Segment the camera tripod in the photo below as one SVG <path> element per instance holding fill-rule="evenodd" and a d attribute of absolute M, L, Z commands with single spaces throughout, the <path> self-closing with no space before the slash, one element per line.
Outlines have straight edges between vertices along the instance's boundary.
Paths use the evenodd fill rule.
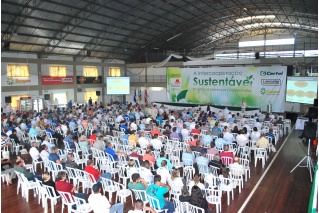
<path fill-rule="evenodd" d="M 291 173 L 298 167 L 307 167 L 310 173 L 310 179 L 312 183 L 312 175 L 313 165 L 312 160 L 310 156 L 310 147 L 311 139 L 309 139 L 308 144 L 308 151 L 306 156 L 289 172 Z M 307 164 L 307 165 L 302 166 L 300 165 L 306 158 Z M 303 139 L 300 141 L 301 142 Z"/>

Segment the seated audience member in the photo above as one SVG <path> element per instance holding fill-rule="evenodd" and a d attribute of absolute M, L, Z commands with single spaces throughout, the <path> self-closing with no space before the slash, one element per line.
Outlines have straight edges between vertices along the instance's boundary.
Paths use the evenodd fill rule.
<path fill-rule="evenodd" d="M 36 172 L 32 173 L 30 173 L 26 170 L 24 160 L 18 156 L 18 159 L 17 157 L 16 162 L 13 169 L 14 169 L 14 171 L 22 173 L 28 180 L 29 181 L 35 181 L 35 177 L 36 178 L 41 181 L 42 181 L 42 176 L 37 174 Z"/>
<path fill-rule="evenodd" d="M 48 152 L 48 148 L 44 143 L 43 145 L 42 143 L 41 148 L 40 156 L 43 161 L 48 160 L 50 153 Z"/>
<path fill-rule="evenodd" d="M 74 154 L 72 153 L 68 153 L 67 156 L 67 161 L 65 162 L 65 166 L 68 167 L 77 169 L 81 169 L 81 166 L 74 162 Z"/>
<path fill-rule="evenodd" d="M 90 135 L 89 139 L 96 141 L 97 137 L 97 131 L 95 130 L 93 130 L 91 135 Z"/>
<path fill-rule="evenodd" d="M 205 135 L 203 137 L 202 142 L 203 140 L 203 145 L 206 147 L 210 145 L 213 139 L 211 135 L 211 133 L 209 130 L 208 133 Z"/>
<path fill-rule="evenodd" d="M 156 164 L 158 168 L 161 166 L 161 163 L 163 160 L 167 162 L 167 169 L 170 170 L 174 167 L 173 166 L 170 161 L 169 159 L 165 158 L 165 154 L 162 150 L 160 153 L 160 159 L 159 157 L 156 161 Z"/>
<path fill-rule="evenodd" d="M 128 156 L 133 157 L 139 158 L 137 159 L 140 161 L 142 161 L 143 157 L 141 155 L 137 154 L 137 150 L 138 152 L 137 148 L 134 147 L 132 150 L 132 153 Z"/>
<path fill-rule="evenodd" d="M 214 155 L 214 159 L 210 161 L 208 165 L 211 166 L 218 167 L 216 168 L 221 168 L 222 164 L 222 162 L 219 154 L 218 153 Z"/>
<path fill-rule="evenodd" d="M 259 130 L 261 130 L 262 126 L 262 122 L 261 124 L 258 118 L 256 120 L 256 124 L 255 122 L 254 127 L 255 127 Z"/>
<path fill-rule="evenodd" d="M 207 150 L 207 154 L 211 154 L 214 155 L 218 153 L 219 153 L 217 149 L 215 147 L 215 142 L 211 142 L 210 145 L 211 148 L 208 148 Z"/>
<path fill-rule="evenodd" d="M 131 133 L 128 138 L 128 145 L 133 146 L 137 146 L 138 144 L 138 139 L 135 134 L 136 131 L 134 130 L 132 130 Z"/>
<path fill-rule="evenodd" d="M 190 188 L 189 192 L 191 195 L 191 190 L 193 186 L 198 186 L 202 191 L 203 189 L 204 191 L 205 187 L 200 181 L 201 177 L 199 173 L 195 173 L 193 180 L 189 183 L 189 190 Z"/>
<path fill-rule="evenodd" d="M 146 190 L 148 186 L 147 182 L 142 178 L 141 178 L 139 173 L 135 173 L 131 175 L 131 177 L 132 181 L 128 183 L 128 187 L 129 189 L 140 190 Z"/>
<path fill-rule="evenodd" d="M 153 150 L 161 150 L 162 148 L 162 143 L 158 138 L 159 135 L 158 134 L 154 134 L 153 138 L 150 142 L 151 146 L 152 146 Z"/>
<path fill-rule="evenodd" d="M 275 145 L 275 135 L 273 133 L 273 129 L 271 128 L 268 130 L 270 131 L 265 133 L 265 137 L 270 137 L 271 138 L 271 142 L 273 145 L 274 147 Z"/>
<path fill-rule="evenodd" d="M 244 168 L 244 166 L 240 164 L 239 163 L 239 157 L 237 156 L 234 157 L 234 161 L 233 163 L 228 165 L 230 170 L 232 169 L 236 169 L 240 171 L 239 175 L 243 175 L 245 171 Z"/>
<path fill-rule="evenodd" d="M 44 172 L 42 175 L 42 180 L 43 178 L 42 184 L 45 185 L 52 187 L 53 187 L 54 191 L 52 192 L 51 190 L 51 193 L 55 196 L 59 196 L 59 194 L 56 190 L 55 182 L 52 181 L 51 178 L 50 174 L 48 172 Z"/>
<path fill-rule="evenodd" d="M 50 153 L 48 158 L 49 160 L 54 162 L 55 163 L 60 164 L 64 167 L 62 168 L 65 168 L 65 163 L 61 160 L 60 159 L 59 155 L 57 154 L 58 150 L 58 148 L 57 147 L 53 147 L 51 150 L 51 153 Z"/>
<path fill-rule="evenodd" d="M 209 159 L 205 157 L 206 155 L 206 150 L 202 150 L 199 154 L 199 155 L 196 159 L 196 163 L 199 164 L 204 164 L 208 166 L 209 160 Z"/>
<path fill-rule="evenodd" d="M 151 150 L 152 149 L 148 149 L 147 148 L 146 153 L 143 157 L 142 160 L 144 161 L 148 160 L 146 161 L 149 161 L 151 167 L 154 166 L 156 166 L 155 161 L 156 163 L 156 160 L 153 156 Z"/>
<path fill-rule="evenodd" d="M 220 153 L 220 155 L 221 159 L 223 157 L 229 157 L 234 158 L 233 152 L 231 151 L 229 151 L 229 145 L 224 145 L 224 151 Z"/>
<path fill-rule="evenodd" d="M 172 174 L 169 180 L 168 181 L 169 186 L 170 186 L 172 191 L 176 193 L 180 193 L 180 195 L 184 187 L 184 184 L 182 178 L 178 175 L 180 175 L 180 171 L 177 169 L 173 169 L 172 172 Z"/>
<path fill-rule="evenodd" d="M 224 146 L 222 145 L 229 144 L 231 143 L 223 138 L 224 134 L 222 132 L 220 135 L 220 138 L 218 138 L 215 140 L 215 144 L 217 149 L 220 149 Z"/>
<path fill-rule="evenodd" d="M 130 159 L 128 162 L 127 172 L 127 176 L 130 177 L 133 175 L 131 174 L 138 173 L 138 169 L 135 167 L 135 163 L 136 163 L 134 159 Z"/>
<path fill-rule="evenodd" d="M 144 164 L 139 168 L 139 173 L 142 178 L 148 183 L 152 183 L 153 181 L 153 175 L 150 169 L 150 164 L 148 160 L 146 160 L 142 163 Z"/>
<path fill-rule="evenodd" d="M 123 213 L 124 209 L 124 204 L 122 203 L 112 204 L 112 201 L 110 201 L 105 197 L 107 196 L 102 195 L 102 183 L 100 182 L 98 182 L 94 184 L 92 188 L 93 193 L 89 196 L 88 201 L 94 212 L 95 213 L 102 213 L 111 212 L 111 213 L 115 212 L 119 213 Z"/>
<path fill-rule="evenodd" d="M 266 137 L 265 139 L 265 135 L 266 134 L 262 133 L 261 132 L 260 139 L 257 140 L 256 145 L 257 148 L 262 148 L 267 149 L 269 145 L 269 141 Z"/>
<path fill-rule="evenodd" d="M 154 180 L 154 184 L 149 185 L 146 191 L 146 193 L 150 196 L 154 197 L 158 199 L 159 203 L 161 209 L 168 209 L 168 213 L 174 213 L 175 209 L 174 203 L 170 201 L 168 201 L 164 199 L 164 195 L 169 191 L 171 190 L 171 187 L 168 185 L 161 182 L 161 176 L 159 175 L 155 175 Z"/>
<path fill-rule="evenodd" d="M 140 136 L 138 140 L 138 144 L 140 145 L 140 148 L 147 149 L 145 148 L 149 148 L 150 143 L 149 142 L 145 137 L 144 132 L 142 132 L 141 131 Z"/>
<path fill-rule="evenodd" d="M 92 147 L 98 150 L 103 151 L 105 150 L 105 146 L 103 142 L 103 135 L 99 135 L 98 137 L 97 135 L 97 140 L 95 142 Z"/>
<path fill-rule="evenodd" d="M 33 160 L 42 161 L 39 150 L 38 149 L 38 145 L 40 145 L 36 142 L 32 142 L 32 144 L 31 142 L 32 146 L 29 151 L 29 153 L 30 155 Z"/>
<path fill-rule="evenodd" d="M 107 172 L 103 174 L 100 173 L 99 170 L 97 170 L 94 166 L 94 161 L 89 159 L 87 162 L 87 165 L 84 170 L 90 174 L 92 174 L 95 181 L 99 182 L 102 181 L 101 177 L 109 179 L 111 179 L 111 173 Z"/>
<path fill-rule="evenodd" d="M 250 136 L 252 141 L 256 141 L 259 140 L 259 139 L 261 135 L 258 130 L 256 126 L 255 128 L 254 126 L 253 131 L 251 134 L 251 136 Z"/>
<path fill-rule="evenodd" d="M 89 142 L 88 143 L 87 139 L 85 135 L 82 135 L 79 140 L 78 144 L 80 147 L 84 147 L 88 150 L 86 151 L 90 151 Z"/>
<path fill-rule="evenodd" d="M 42 145 L 46 145 L 48 148 L 48 152 L 51 152 L 52 147 L 56 146 L 55 145 L 55 144 L 50 143 L 48 137 L 49 136 L 44 136 L 44 139 L 42 143 L 40 144 Z"/>
<path fill-rule="evenodd" d="M 167 168 L 167 162 L 164 160 L 161 161 L 161 165 L 157 170 L 157 175 L 160 175 L 161 177 L 161 182 L 165 184 L 167 183 L 170 178 L 170 176 L 169 172 Z"/>
<path fill-rule="evenodd" d="M 247 137 L 246 138 L 245 133 L 243 129 L 242 131 L 241 129 L 240 134 L 237 135 L 236 140 L 237 144 L 242 147 L 247 145 L 249 141 Z"/>
<path fill-rule="evenodd" d="M 229 143 L 233 143 L 235 140 L 234 136 L 232 136 L 234 135 L 230 133 L 230 129 L 228 128 L 226 128 L 226 130 L 224 134 L 223 135 L 223 139 L 227 141 Z"/>
<path fill-rule="evenodd" d="M 231 131 L 231 133 L 234 133 L 239 134 L 240 131 L 239 130 L 237 124 L 236 127 L 235 125 Z"/>
<path fill-rule="evenodd" d="M 194 160 L 194 154 L 193 156 L 192 151 L 190 147 L 187 147 L 185 151 L 186 152 L 183 152 L 182 156 L 182 160 L 184 164 L 184 166 L 192 166 L 194 162 L 195 158 Z"/>
<path fill-rule="evenodd" d="M 144 202 L 141 200 L 139 199 L 135 201 L 134 206 L 134 210 L 129 210 L 128 213 L 142 213 L 147 212 L 156 213 L 156 212 L 153 208 L 146 206 L 144 206 Z"/>
<path fill-rule="evenodd" d="M 212 135 L 219 137 L 220 133 L 222 133 L 222 131 L 218 126 L 218 122 L 216 122 L 214 126 L 211 131 L 212 131 Z"/>
<path fill-rule="evenodd" d="M 190 134 L 198 134 L 199 135 L 200 134 L 199 125 L 195 125 L 195 128 L 191 130 Z"/>
<path fill-rule="evenodd" d="M 154 125 L 153 128 L 152 132 L 151 130 L 151 136 L 152 134 L 153 138 L 156 133 L 158 136 L 161 136 L 161 134 L 159 130 L 158 130 L 156 125 Z"/>
<path fill-rule="evenodd" d="M 169 138 L 170 138 L 171 131 L 168 125 L 167 127 L 166 125 L 165 130 L 163 133 L 163 135 L 164 135 Z"/>
<path fill-rule="evenodd" d="M 192 146 L 196 146 L 196 143 L 198 139 L 198 135 L 195 135 L 193 136 L 194 140 L 188 142 L 189 145 Z"/>
<path fill-rule="evenodd" d="M 1 174 L 8 174 L 9 176 L 9 178 L 5 177 L 5 181 L 9 184 L 11 185 L 12 183 L 12 179 L 15 178 L 16 174 L 14 169 L 12 168 L 11 167 L 11 160 L 9 159 L 1 159 Z"/>
<path fill-rule="evenodd" d="M 191 205 L 196 206 L 200 208 L 202 208 L 207 212 L 208 207 L 208 203 L 206 199 L 203 196 L 202 189 L 198 186 L 194 185 L 190 190 L 190 193 L 191 195 L 183 199 L 183 202 L 189 202 Z"/>
<path fill-rule="evenodd" d="M 196 142 L 196 146 L 192 146 L 190 147 L 192 151 L 201 152 L 203 150 L 207 151 L 206 150 L 206 149 L 202 147 L 202 144 L 200 140 L 197 140 Z"/>
<path fill-rule="evenodd" d="M 112 145 L 109 141 L 108 143 L 107 141 L 106 146 L 105 152 L 113 157 L 113 160 L 116 160 L 114 161 L 118 160 L 118 155 L 124 155 L 126 158 L 126 154 L 123 152 L 115 152 L 113 148 L 112 150 Z"/>
<path fill-rule="evenodd" d="M 169 136 L 170 139 L 176 139 L 180 140 L 179 136 L 177 132 L 177 128 L 175 126 L 174 128 L 173 126 L 172 131 Z"/>

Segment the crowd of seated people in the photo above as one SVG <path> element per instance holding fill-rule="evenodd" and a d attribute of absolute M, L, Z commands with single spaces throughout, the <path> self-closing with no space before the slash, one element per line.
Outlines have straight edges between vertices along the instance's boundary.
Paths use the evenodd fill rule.
<path fill-rule="evenodd" d="M 102 173 L 99 167 L 100 161 L 96 155 L 97 151 L 103 152 L 105 158 L 109 159 L 111 165 L 125 164 L 125 174 L 130 181 L 127 185 L 128 189 L 144 190 L 147 195 L 155 197 L 159 202 L 159 208 L 168 209 L 168 213 L 174 213 L 175 206 L 168 194 L 177 192 L 181 202 L 188 202 L 207 211 L 209 207 L 203 193 L 211 181 L 203 182 L 203 176 L 199 174 L 199 165 L 207 166 L 208 174 L 213 174 L 211 168 L 216 168 L 218 177 L 230 178 L 227 172 L 231 168 L 245 171 L 236 148 L 248 146 L 253 142 L 255 147 L 268 149 L 270 145 L 275 146 L 280 128 L 275 123 L 284 124 L 282 116 L 278 119 L 272 115 L 261 116 L 257 114 L 248 118 L 242 115 L 232 113 L 226 110 L 216 113 L 209 111 L 203 111 L 193 108 L 180 112 L 176 110 L 169 111 L 165 106 L 149 105 L 143 105 L 128 103 L 117 105 L 112 104 L 104 105 L 96 103 L 90 107 L 72 105 L 62 109 L 58 108 L 49 111 L 45 110 L 30 112 L 28 117 L 23 111 L 8 116 L 2 114 L 2 150 L 9 150 L 12 156 L 13 143 L 18 144 L 27 149 L 34 162 L 49 161 L 62 165 L 63 170 L 70 168 L 85 171 L 93 176 L 93 182 L 97 182 L 92 189 L 92 194 L 77 193 L 77 189 L 70 183 L 66 181 L 66 171 L 60 171 L 57 175 L 55 184 L 47 173 L 39 174 L 35 171 L 28 171 L 22 158 L 17 158 L 13 170 L 10 165 L 11 160 L 2 158 L 2 170 L 10 175 L 7 181 L 11 183 L 15 176 L 14 171 L 20 172 L 30 181 L 37 179 L 59 191 L 63 191 L 87 200 L 92 205 L 94 212 L 101 212 L 102 208 L 96 206 L 98 200 L 105 201 L 105 209 L 121 209 L 117 212 L 123 211 L 123 205 L 113 205 L 101 192 L 102 185 L 100 183 L 104 177 L 109 180 L 120 181 L 108 172 Z M 130 212 L 136 212 L 150 208 L 143 206 L 138 199 Z M 187 167 L 194 167 L 195 175 L 188 177 L 182 171 Z M 183 167 L 178 167 L 172 157 L 177 157 Z M 273 123 L 265 128 L 263 121 Z M 225 157 L 232 158 L 230 162 L 224 161 Z M 80 156 L 82 163 L 77 160 Z M 208 159 L 208 155 L 214 156 Z M 81 167 L 84 161 L 85 166 Z"/>

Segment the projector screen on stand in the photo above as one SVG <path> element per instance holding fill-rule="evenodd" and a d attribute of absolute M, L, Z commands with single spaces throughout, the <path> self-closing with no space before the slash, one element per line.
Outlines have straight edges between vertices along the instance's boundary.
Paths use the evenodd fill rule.
<path fill-rule="evenodd" d="M 106 83 L 107 95 L 126 95 L 130 94 L 130 77 L 107 77 L 106 79 Z"/>
<path fill-rule="evenodd" d="M 318 81 L 317 77 L 287 77 L 286 96 L 286 101 L 289 102 L 299 103 L 306 104 L 313 104 L 315 99 L 317 98 L 317 91 Z"/>

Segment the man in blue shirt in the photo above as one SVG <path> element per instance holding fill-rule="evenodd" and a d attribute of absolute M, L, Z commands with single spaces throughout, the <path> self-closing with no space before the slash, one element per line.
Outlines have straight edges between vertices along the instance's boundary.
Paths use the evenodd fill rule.
<path fill-rule="evenodd" d="M 72 104 L 73 106 L 72 101 L 73 100 L 70 100 L 67 105 L 68 105 L 69 108 L 72 108 Z"/>
<path fill-rule="evenodd" d="M 202 142 L 203 140 L 203 145 L 206 146 L 211 145 L 209 144 L 213 141 L 212 140 L 211 132 L 210 132 L 204 136 Z"/>
<path fill-rule="evenodd" d="M 68 130 L 66 134 L 68 135 L 64 138 L 64 142 L 65 140 L 68 144 L 70 148 L 75 150 L 76 148 L 74 143 L 72 137 L 71 131 Z"/>
<path fill-rule="evenodd" d="M 118 159 L 118 155 L 124 155 L 126 158 L 126 154 L 122 152 L 115 152 L 112 148 L 112 144 L 109 142 L 108 141 L 106 145 L 107 149 L 106 147 L 105 152 L 106 153 L 112 156 L 114 161 L 117 161 Z"/>
<path fill-rule="evenodd" d="M 160 159 L 159 157 L 156 161 L 156 164 L 158 168 L 161 167 L 161 163 L 164 159 L 167 163 L 167 167 L 169 171 L 170 170 L 174 167 L 173 166 L 170 161 L 166 158 L 165 157 L 164 158 L 165 154 L 162 150 L 160 153 Z"/>
<path fill-rule="evenodd" d="M 168 213 L 172 213 L 175 211 L 175 207 L 173 202 L 165 200 L 164 196 L 167 192 L 171 190 L 171 188 L 169 185 L 162 183 L 161 182 L 161 176 L 159 175 L 155 175 L 154 178 L 154 184 L 149 185 L 146 191 L 147 195 L 148 195 L 157 199 L 158 199 L 160 207 L 156 206 L 155 207 L 155 209 L 158 209 L 159 207 L 162 209 L 168 209 Z M 156 203 L 154 204 L 156 205 Z"/>

